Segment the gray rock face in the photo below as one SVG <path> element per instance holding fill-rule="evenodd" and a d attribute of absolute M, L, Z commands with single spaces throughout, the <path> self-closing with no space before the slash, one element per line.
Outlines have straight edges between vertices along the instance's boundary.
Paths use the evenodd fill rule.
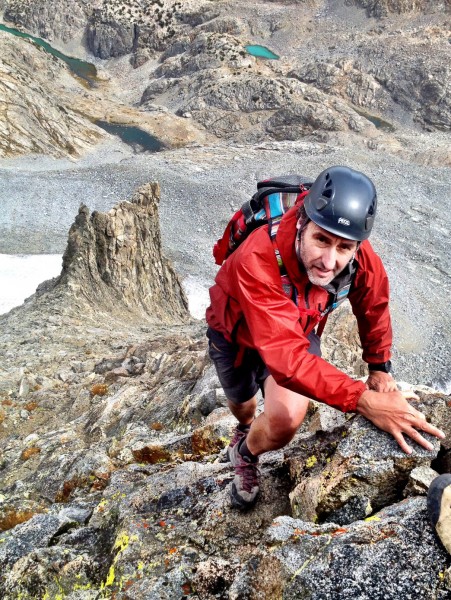
<path fill-rule="evenodd" d="M 329 445 L 337 433 L 331 435 L 312 447 L 303 450 L 297 458 L 292 452 L 289 456 L 290 471 L 296 486 L 290 494 L 291 503 L 294 515 L 305 520 L 318 521 L 330 521 L 343 525 L 364 518 L 373 512 L 400 498 L 401 491 L 407 486 L 412 486 L 409 476 L 411 472 L 425 469 L 437 456 L 440 446 L 438 440 L 428 436 L 435 449 L 431 453 L 416 445 L 414 454 L 407 456 L 401 451 L 392 437 L 380 431 L 367 421 L 360 417 L 338 428 L 338 433 L 340 438 L 332 457 Z M 447 435 L 443 444 L 444 448 L 451 433 L 447 423 L 445 398 L 438 396 L 426 396 L 418 408 L 435 422 L 440 422 Z M 436 420 L 439 411 L 445 416 Z M 427 489 L 427 483 L 422 489 Z"/>
<path fill-rule="evenodd" d="M 92 2 L 88 0 L 73 0 L 70 4 L 56 0 L 24 0 L 5 0 L 4 4 L 5 8 L 4 19 L 13 23 L 40 37 L 50 40 L 60 40 L 64 42 L 68 42 L 77 36 L 81 36 L 86 28 L 86 21 L 92 10 Z"/>
<path fill-rule="evenodd" d="M 334 64 L 322 62 L 303 63 L 296 69 L 287 74 L 306 83 L 311 84 L 329 94 L 334 94 L 350 100 L 354 105 L 370 108 L 381 107 L 386 101 L 383 88 L 374 77 L 369 74 L 362 72 L 362 67 L 359 63 L 354 64 L 348 61 L 341 60 Z"/>
<path fill-rule="evenodd" d="M 111 314 L 134 313 L 150 321 L 168 323 L 188 319 L 187 302 L 179 281 L 170 263 L 162 256 L 158 212 L 160 192 L 158 184 L 150 184 L 139 189 L 129 202 L 123 202 L 111 210 L 108 214 L 95 212 L 91 215 L 87 207 L 82 205 L 74 224 L 70 230 L 67 248 L 63 257 L 63 268 L 60 278 L 54 283 L 57 289 L 65 289 L 79 302 L 87 301 L 100 312 L 105 311 Z"/>
<path fill-rule="evenodd" d="M 115 22 L 103 22 L 96 24 L 90 23 L 87 30 L 87 44 L 90 51 L 96 56 L 103 59 L 122 56 L 131 53 L 136 46 L 137 38 L 137 29 L 135 25 Z"/>
<path fill-rule="evenodd" d="M 331 598 L 339 599 L 368 598 L 379 600 L 404 597 L 446 598 L 450 591 L 440 582 L 438 564 L 445 565 L 448 559 L 443 549 L 438 549 L 427 520 L 425 499 L 415 498 L 383 510 L 371 520 L 357 522 L 346 528 L 339 528 L 334 525 L 317 527 L 285 517 L 275 520 L 267 535 L 272 549 L 249 574 L 250 582 L 250 597 L 257 597 L 256 592 L 267 593 L 277 586 L 284 598 L 291 599 L 306 597 L 316 600 Z M 411 575 L 416 582 L 412 587 Z"/>
<path fill-rule="evenodd" d="M 366 8 L 368 15 L 378 17 L 386 16 L 392 13 L 402 14 L 423 11 L 433 10 L 435 8 L 446 8 L 447 2 L 442 2 L 440 7 L 435 3 L 430 0 L 346 0 L 350 3 Z"/>
<path fill-rule="evenodd" d="M 335 14 L 329 9 L 315 15 L 315 23 L 296 38 L 287 34 L 283 39 L 285 54 L 280 63 L 251 58 L 244 51 L 243 35 L 234 38 L 212 27 L 217 19 L 194 29 L 189 38 L 176 52 L 160 55 L 161 65 L 156 69 L 142 98 L 142 104 L 158 102 L 160 98 L 179 114 L 190 113 L 193 118 L 220 137 L 249 142 L 269 137 L 294 140 L 317 133 L 338 132 L 365 137 L 379 137 L 395 133 L 398 125 L 410 125 L 414 122 L 427 129 L 448 130 L 451 112 L 448 107 L 447 92 L 449 52 L 444 23 L 426 28 L 422 25 L 398 30 L 391 24 L 371 27 L 369 23 L 360 23 L 350 29 L 342 6 Z M 412 21 L 428 13 L 430 3 L 386 3 L 387 10 L 397 13 L 406 11 Z M 326 111 L 304 101 L 305 86 L 297 90 L 286 83 L 286 76 L 306 83 L 310 101 L 318 89 L 326 93 L 318 102 L 325 106 Z M 282 25 L 273 22 L 274 16 L 268 7 L 266 18 L 267 35 L 276 38 Z M 259 17 L 248 15 L 248 26 L 251 31 L 255 28 L 264 37 L 255 24 Z M 301 10 L 306 21 L 311 17 L 312 6 L 302 5 Z M 296 56 L 292 56 L 286 46 L 288 38 L 297 46 Z M 279 88 L 290 88 L 281 107 Z M 335 34 L 335 27 L 344 27 L 341 37 Z M 253 102 L 243 101 L 249 90 Z M 366 5 L 372 15 L 376 8 Z M 441 20 L 431 16 L 431 24 Z M 264 89 L 258 89 L 259 83 L 265 82 Z M 369 141 L 370 147 L 378 143 Z"/>
<path fill-rule="evenodd" d="M 196 2 L 194 6 L 185 6 L 180 2 L 157 2 L 144 4 L 133 0 L 115 4 L 103 2 L 102 7 L 94 9 L 89 18 L 87 41 L 88 47 L 94 55 L 104 59 L 121 56 L 132 53 L 131 63 L 136 67 L 141 66 L 156 52 L 164 52 L 170 44 L 175 42 L 194 26 L 200 25 L 217 17 L 218 13 L 202 1 Z M 227 23 L 223 24 L 218 23 L 216 28 L 221 30 L 227 27 Z"/>
<path fill-rule="evenodd" d="M 325 94 L 310 86 L 301 83 L 293 78 L 264 76 L 241 74 L 232 79 L 222 77 L 220 72 L 208 71 L 210 80 L 205 79 L 205 69 L 189 78 L 177 78 L 183 65 L 183 56 L 165 66 L 175 78 L 160 79 L 146 89 L 142 99 L 143 103 L 154 99 L 162 92 L 172 94 L 181 89 L 186 90 L 187 100 L 178 105 L 177 114 L 189 113 L 207 129 L 219 137 L 246 139 L 250 136 L 255 140 L 263 140 L 269 136 L 279 140 L 295 140 L 316 132 L 358 131 L 363 132 L 368 130 L 368 122 L 346 106 L 344 102 L 333 100 Z M 200 67 L 198 62 L 194 61 L 189 68 L 198 71 Z M 243 57 L 243 61 L 251 60 Z"/>
<path fill-rule="evenodd" d="M 103 137 L 101 131 L 86 118 L 72 109 L 65 99 L 54 92 L 71 78 L 65 65 L 31 43 L 24 41 L 17 45 L 11 35 L 0 32 L 1 57 L 0 62 L 0 94 L 2 99 L 0 106 L 2 117 L 0 124 L 0 156 L 12 156 L 29 153 L 45 153 L 55 156 L 71 155 L 76 156 Z"/>
<path fill-rule="evenodd" d="M 6 570 L 10 566 L 17 562 L 19 558 L 29 553 L 36 548 L 48 547 L 53 539 L 62 529 L 63 522 L 55 516 L 41 514 L 35 516 L 24 524 L 18 525 L 14 532 L 14 535 L 7 534 L 0 548 L 0 563 L 2 570 Z"/>

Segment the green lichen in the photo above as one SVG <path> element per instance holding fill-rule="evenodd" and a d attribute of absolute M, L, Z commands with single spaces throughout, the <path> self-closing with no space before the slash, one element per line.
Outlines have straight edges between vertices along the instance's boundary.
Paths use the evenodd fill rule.
<path fill-rule="evenodd" d="M 96 509 L 97 513 L 98 511 L 102 511 L 105 507 L 108 502 L 106 499 L 102 499 L 98 505 L 97 505 Z"/>
<path fill-rule="evenodd" d="M 121 554 L 126 550 L 129 545 L 131 541 L 135 541 L 139 538 L 136 535 L 130 536 L 125 532 L 121 532 L 118 536 L 115 542 L 113 549 L 117 551 L 109 570 L 105 581 L 101 583 L 100 589 L 103 590 L 107 587 L 110 587 L 114 584 L 116 575 L 115 574 L 115 566 Z M 119 583 L 121 585 L 123 577 Z"/>
<path fill-rule="evenodd" d="M 316 456 L 312 455 L 306 460 L 306 464 L 305 462 L 307 468 L 311 468 L 317 463 L 317 459 Z"/>
<path fill-rule="evenodd" d="M 311 562 L 317 559 L 317 555 L 316 553 L 307 559 L 306 559 L 299 569 L 296 570 L 292 577 L 290 581 L 292 581 L 299 575 L 308 567 Z M 327 542 L 323 548 L 323 549 L 330 545 L 332 541 L 332 536 L 328 536 Z"/>

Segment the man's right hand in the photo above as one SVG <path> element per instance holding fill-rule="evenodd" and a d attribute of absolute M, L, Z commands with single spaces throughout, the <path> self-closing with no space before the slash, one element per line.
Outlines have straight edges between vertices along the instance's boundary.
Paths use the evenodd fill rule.
<path fill-rule="evenodd" d="M 380 393 L 375 391 L 367 390 L 361 396 L 357 405 L 357 412 L 368 419 L 379 428 L 391 434 L 405 453 L 412 454 L 412 449 L 405 441 L 403 434 L 408 436 L 417 443 L 428 450 L 433 450 L 433 445 L 421 435 L 418 430 L 428 433 L 442 439 L 446 436 L 442 431 L 428 423 L 423 414 L 410 405 L 402 393 L 398 391 Z"/>

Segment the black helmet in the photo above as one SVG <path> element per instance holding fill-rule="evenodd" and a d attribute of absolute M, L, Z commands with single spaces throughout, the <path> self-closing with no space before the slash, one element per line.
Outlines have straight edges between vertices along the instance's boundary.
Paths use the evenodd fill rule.
<path fill-rule="evenodd" d="M 304 201 L 305 210 L 309 218 L 320 227 L 340 237 L 358 241 L 362 241 L 368 238 L 371 232 L 376 212 L 377 202 L 377 196 L 375 186 L 367 176 L 360 172 L 344 166 L 333 166 L 321 172 L 312 185 L 310 190 Z"/>

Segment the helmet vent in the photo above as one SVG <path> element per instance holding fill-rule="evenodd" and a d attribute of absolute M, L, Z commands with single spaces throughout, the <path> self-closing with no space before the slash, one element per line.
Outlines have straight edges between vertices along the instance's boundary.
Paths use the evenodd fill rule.
<path fill-rule="evenodd" d="M 332 198 L 333 194 L 333 183 L 329 173 L 327 173 L 325 177 L 325 183 L 323 188 L 322 195 L 323 197 L 328 199 L 329 200 Z"/>
<path fill-rule="evenodd" d="M 315 208 L 319 211 L 323 210 L 328 204 L 329 203 L 327 199 L 323 197 L 319 197 L 315 202 Z"/>
<path fill-rule="evenodd" d="M 368 216 L 365 221 L 365 230 L 367 231 L 371 231 L 374 221 L 374 217 L 372 216 Z"/>

